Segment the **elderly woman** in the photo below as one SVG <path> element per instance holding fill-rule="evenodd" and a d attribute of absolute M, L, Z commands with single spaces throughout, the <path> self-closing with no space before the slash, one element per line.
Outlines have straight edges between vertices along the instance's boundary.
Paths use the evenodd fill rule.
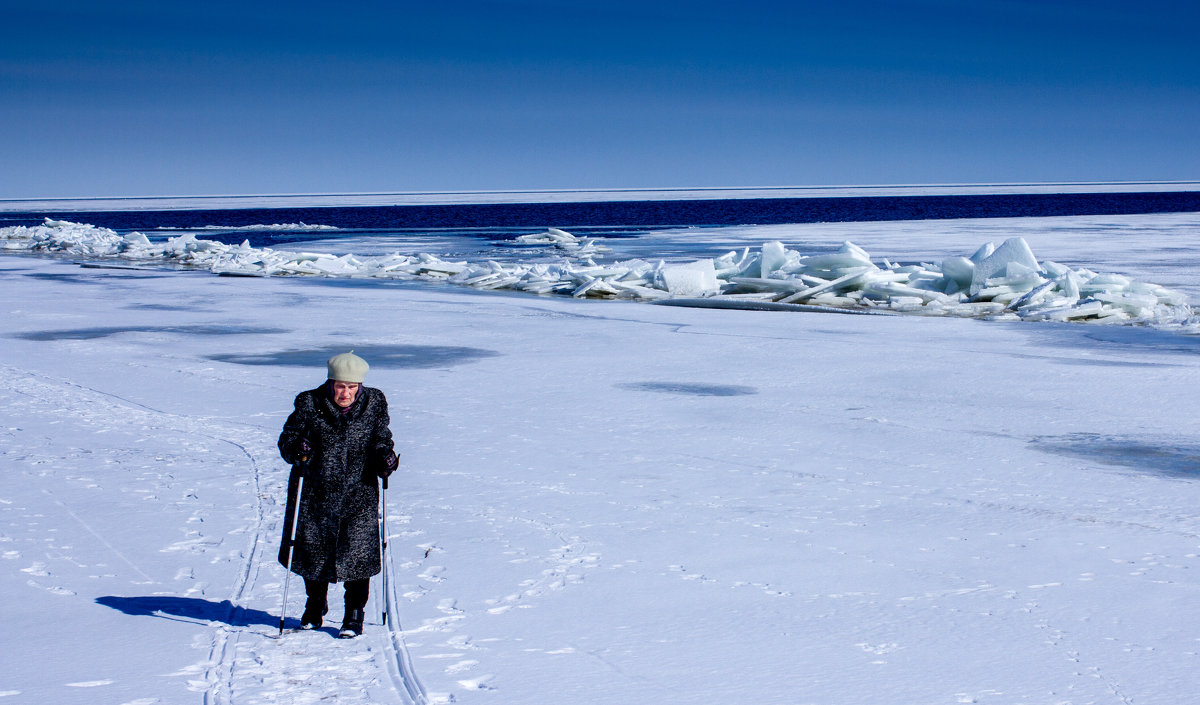
<path fill-rule="evenodd" d="M 369 367 L 366 361 L 351 351 L 328 359 L 328 380 L 317 388 L 299 393 L 277 443 L 283 458 L 304 476 L 303 496 L 298 498 L 295 541 L 292 547 L 291 570 L 305 580 L 307 603 L 301 619 L 301 629 L 319 629 L 328 610 L 327 592 L 330 583 L 345 582 L 345 613 L 339 637 L 350 638 L 361 636 L 371 577 L 381 572 L 378 478 L 386 478 L 396 467 L 387 403 L 382 391 L 362 385 Z M 279 559 L 286 567 L 290 527 L 285 527 L 284 545 Z"/>

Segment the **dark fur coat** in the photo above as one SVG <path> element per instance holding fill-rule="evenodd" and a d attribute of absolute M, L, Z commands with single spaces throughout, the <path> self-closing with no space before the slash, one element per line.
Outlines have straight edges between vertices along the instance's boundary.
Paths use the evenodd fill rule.
<path fill-rule="evenodd" d="M 298 522 L 291 566 L 293 572 L 307 579 L 334 582 L 368 578 L 381 572 L 378 471 L 394 453 L 387 402 L 381 390 L 362 386 L 356 400 L 344 414 L 331 398 L 326 384 L 301 393 L 295 399 L 294 410 L 285 422 L 278 444 L 283 459 L 293 465 L 285 517 L 297 517 Z M 312 450 L 308 461 L 299 467 L 304 479 L 298 515 L 293 514 L 298 478 L 295 464 L 300 458 L 301 440 L 306 440 Z M 284 537 L 279 560 L 287 566 L 287 543 L 292 528 L 285 518 Z"/>

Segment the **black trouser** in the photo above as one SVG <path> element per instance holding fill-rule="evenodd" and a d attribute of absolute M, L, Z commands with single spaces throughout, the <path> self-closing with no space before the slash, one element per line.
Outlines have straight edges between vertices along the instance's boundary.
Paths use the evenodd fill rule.
<path fill-rule="evenodd" d="M 344 599 L 346 611 L 365 609 L 369 595 L 369 579 L 361 579 L 359 580 L 349 580 L 344 582 L 345 594 Z M 305 584 L 308 600 L 319 604 L 326 601 L 329 586 L 328 582 L 305 579 Z"/>

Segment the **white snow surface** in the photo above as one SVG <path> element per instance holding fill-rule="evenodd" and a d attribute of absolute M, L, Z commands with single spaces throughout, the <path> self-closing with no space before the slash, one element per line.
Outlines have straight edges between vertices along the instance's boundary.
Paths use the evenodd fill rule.
<path fill-rule="evenodd" d="M 85 256 L 35 257 L 24 250 L 0 254 L 0 590 L 0 703 L 614 703 L 1004 703 L 1187 703 L 1200 691 L 1200 632 L 1193 617 L 1200 585 L 1199 338 L 1174 329 L 920 316 L 846 316 L 668 307 L 339 277 L 227 277 Z M 367 382 L 388 394 L 401 465 L 388 490 L 389 590 L 376 578 L 364 637 L 338 641 L 330 631 L 277 633 L 285 571 L 276 563 L 287 471 L 274 445 L 295 393 L 321 383 L 328 355 L 353 348 L 373 363 Z M 1037 256 L 1187 292 L 1200 292 L 1200 228 L 1192 216 L 871 225 L 748 229 L 711 235 L 763 243 L 857 242 L 887 258 L 960 251 L 1020 236 Z M 303 602 L 301 581 L 291 580 L 287 613 L 293 626 Z M 340 588 L 332 589 L 329 625 L 341 621 Z M 791 246 L 764 253 L 785 262 Z"/>

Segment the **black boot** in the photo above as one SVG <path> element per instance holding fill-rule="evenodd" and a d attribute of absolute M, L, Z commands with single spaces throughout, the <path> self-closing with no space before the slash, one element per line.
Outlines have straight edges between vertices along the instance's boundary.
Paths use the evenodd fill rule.
<path fill-rule="evenodd" d="M 307 600 L 304 612 L 301 618 L 301 623 L 300 628 L 303 630 L 312 630 L 319 629 L 323 623 L 323 617 L 328 611 L 328 605 L 327 600 L 320 598 L 315 599 L 311 597 Z"/>
<path fill-rule="evenodd" d="M 363 625 L 365 614 L 365 610 L 361 609 L 348 609 L 345 614 L 341 629 L 339 633 L 339 638 L 354 638 L 361 635 L 363 631 Z"/>

